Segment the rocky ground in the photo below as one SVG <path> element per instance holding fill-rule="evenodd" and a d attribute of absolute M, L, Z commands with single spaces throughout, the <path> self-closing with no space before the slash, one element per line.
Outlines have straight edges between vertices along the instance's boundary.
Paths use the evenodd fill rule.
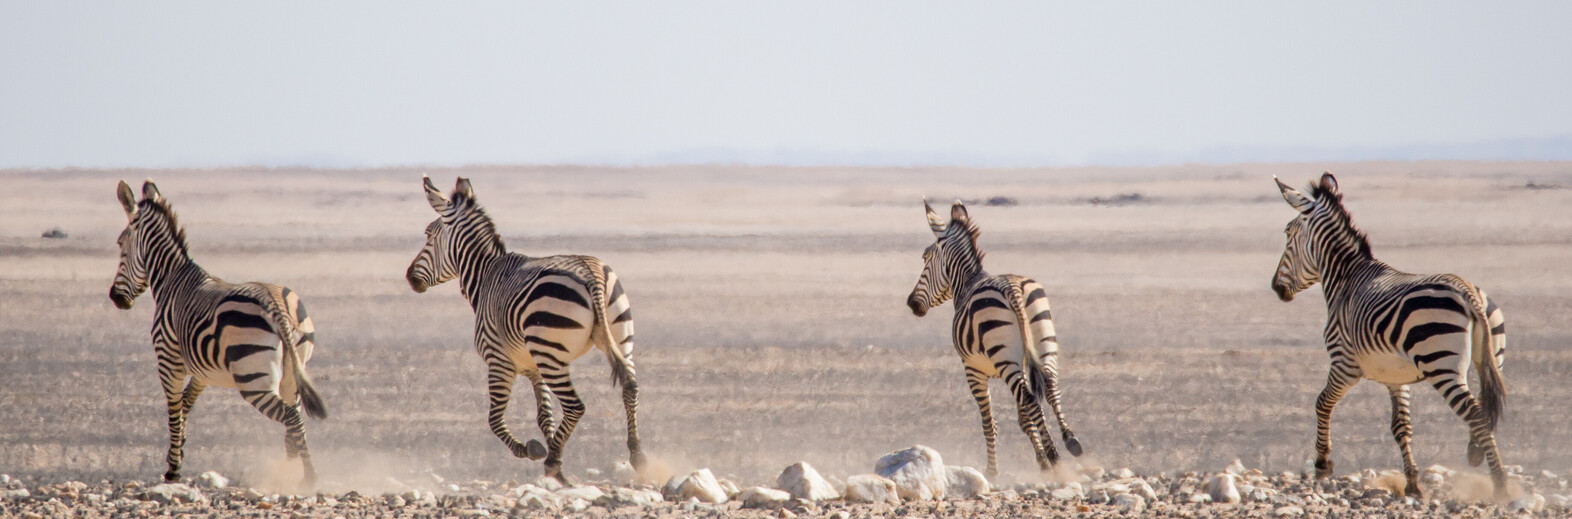
<path fill-rule="evenodd" d="M 1511 467 L 1510 502 L 1491 502 L 1488 478 L 1435 465 L 1423 470 L 1421 500 L 1401 495 L 1404 482 L 1400 473 L 1370 471 L 1317 481 L 1292 472 L 1270 474 L 1235 463 L 1216 473 L 1138 475 L 1126 468 L 1111 470 L 1088 466 L 1066 469 L 1047 483 L 987 484 L 973 468 L 945 466 L 934 452 L 931 459 L 895 459 L 903 453 L 893 453 L 876 463 L 876 473 L 849 477 L 846 481 L 821 476 L 805 462 L 788 467 L 775 481 L 748 488 L 715 476 L 707 469 L 670 478 L 663 486 L 645 482 L 626 465 L 600 479 L 567 486 L 545 478 L 528 483 L 483 481 L 449 482 L 432 473 L 422 482 L 388 481 L 392 485 L 443 489 L 380 493 L 270 492 L 234 485 L 214 471 L 173 484 L 135 481 L 43 482 L 0 476 L 0 517 L 206 517 L 210 516 L 369 517 L 776 517 L 788 519 L 799 517 L 1010 517 L 1033 516 L 1119 517 L 1563 517 L 1572 516 L 1572 490 L 1564 473 L 1523 474 L 1520 467 Z"/>

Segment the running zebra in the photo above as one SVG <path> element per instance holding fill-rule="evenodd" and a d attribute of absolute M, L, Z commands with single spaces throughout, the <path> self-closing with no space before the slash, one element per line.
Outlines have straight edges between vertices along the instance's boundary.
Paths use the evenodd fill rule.
<path fill-rule="evenodd" d="M 627 423 L 627 442 L 633 467 L 642 470 L 644 461 L 636 426 L 637 387 L 632 355 L 634 331 L 630 304 L 614 271 L 592 256 L 554 256 L 534 258 L 507 251 L 491 220 L 475 198 L 470 181 L 459 177 L 451 197 L 445 196 L 423 174 L 423 186 L 430 205 L 440 216 L 426 227 L 427 242 L 407 270 L 407 281 L 416 293 L 458 277 L 462 292 L 476 313 L 475 346 L 488 368 L 489 424 L 492 431 L 516 457 L 538 460 L 544 457 L 545 475 L 567 482 L 562 470 L 563 447 L 586 410 L 569 377 L 569 363 L 597 347 L 610 361 L 613 383 L 621 385 Z M 511 434 L 504 417 L 516 378 L 522 374 L 532 383 L 537 405 L 537 423 L 548 444 L 544 447 L 534 439 L 523 445 Z M 561 424 L 554 423 L 552 397 L 560 401 L 563 417 Z"/>
<path fill-rule="evenodd" d="M 1083 451 L 1060 411 L 1060 390 L 1057 385 L 1058 346 L 1045 289 L 1033 279 L 1012 275 L 991 276 L 982 270 L 982 253 L 975 244 L 980 233 L 960 200 L 953 203 L 949 224 L 945 223 L 924 198 L 929 226 L 938 240 L 923 252 L 925 267 L 906 303 L 918 318 L 954 297 L 955 313 L 952 326 L 953 343 L 963 363 L 970 390 L 979 407 L 988 456 L 987 477 L 997 476 L 996 436 L 997 428 L 992 414 L 988 380 L 1001 377 L 1017 399 L 1020 426 L 1032 443 L 1040 469 L 1049 470 L 1059 460 L 1039 403 L 1045 400 L 1053 408 L 1067 450 L 1076 457 Z"/>
<path fill-rule="evenodd" d="M 1329 314 L 1323 334 L 1331 361 L 1327 382 L 1316 403 L 1317 419 L 1316 460 L 1317 478 L 1332 474 L 1329 433 L 1331 411 L 1348 389 L 1364 377 L 1388 386 L 1393 410 L 1391 431 L 1401 450 L 1407 482 L 1405 494 L 1419 498 L 1418 471 L 1411 449 L 1410 384 L 1428 381 L 1470 427 L 1469 461 L 1473 466 L 1488 460 L 1497 498 L 1506 497 L 1506 480 L 1493 432 L 1502 415 L 1506 392 L 1501 371 L 1505 348 L 1504 316 L 1483 290 L 1455 275 L 1416 275 L 1401 272 L 1374 258 L 1366 236 L 1353 225 L 1334 177 L 1329 172 L 1311 185 L 1309 197 L 1276 180 L 1285 201 L 1301 213 L 1286 226 L 1287 243 L 1271 286 L 1285 303 L 1318 281 L 1322 283 Z M 1479 394 L 1470 390 L 1466 371 L 1471 362 L 1479 377 Z"/>
<path fill-rule="evenodd" d="M 304 367 L 314 349 L 314 326 L 298 296 L 286 287 L 260 283 L 229 283 L 210 274 L 190 258 L 184 233 L 170 205 L 151 180 L 144 183 L 140 202 L 123 180 L 117 194 L 130 222 L 119 236 L 120 260 L 109 296 L 119 309 L 131 309 L 136 297 L 151 287 L 156 306 L 152 338 L 167 407 L 170 438 L 165 481 L 179 481 L 182 461 L 186 419 L 199 395 L 208 386 L 239 388 L 240 396 L 266 416 L 286 426 L 285 449 L 288 459 L 302 459 L 305 485 L 314 484 L 316 476 L 305 440 L 303 412 L 321 420 L 328 415 L 323 402 L 313 387 Z"/>

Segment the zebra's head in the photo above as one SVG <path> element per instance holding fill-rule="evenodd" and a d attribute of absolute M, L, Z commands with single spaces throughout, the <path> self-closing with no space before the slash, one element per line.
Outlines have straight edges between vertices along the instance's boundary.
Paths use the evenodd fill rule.
<path fill-rule="evenodd" d="M 1309 197 L 1273 177 L 1285 201 L 1300 213 L 1285 227 L 1286 245 L 1272 282 L 1272 288 L 1283 302 L 1291 301 L 1296 294 L 1321 281 L 1322 263 L 1327 249 L 1346 241 L 1368 253 L 1368 245 L 1363 236 L 1348 224 L 1335 177 L 1325 172 L 1318 182 L 1311 185 Z M 1338 235 L 1338 230 L 1344 230 L 1343 236 Z"/>
<path fill-rule="evenodd" d="M 117 196 L 128 218 L 128 223 L 116 240 L 120 250 L 119 262 L 109 295 L 116 306 L 121 309 L 131 309 L 135 299 L 147 289 L 150 283 L 149 266 L 149 242 L 157 232 L 154 227 L 158 225 L 176 226 L 165 231 L 179 231 L 176 223 L 167 220 L 167 206 L 154 183 L 150 179 L 143 184 L 143 200 L 139 202 L 130 186 L 124 181 L 119 182 Z M 176 234 L 177 244 L 184 243 Z"/>
<path fill-rule="evenodd" d="M 922 317 L 931 309 L 943 304 L 953 297 L 952 289 L 954 278 L 962 274 L 957 267 L 971 265 L 980 269 L 980 254 L 975 250 L 976 227 L 972 225 L 964 205 L 958 199 L 952 206 L 951 217 L 948 223 L 944 222 L 924 197 L 924 205 L 929 226 L 937 240 L 924 249 L 923 255 L 924 267 L 914 288 L 908 297 L 907 304 L 915 316 Z"/>
<path fill-rule="evenodd" d="M 439 216 L 426 227 L 426 244 L 417 255 L 407 270 L 406 278 L 414 292 L 421 293 L 430 287 L 446 282 L 458 276 L 462 252 L 465 246 L 464 239 L 479 237 L 500 242 L 490 226 L 490 222 L 475 200 L 470 180 L 458 177 L 451 198 L 445 195 L 423 174 L 423 188 L 429 203 Z"/>

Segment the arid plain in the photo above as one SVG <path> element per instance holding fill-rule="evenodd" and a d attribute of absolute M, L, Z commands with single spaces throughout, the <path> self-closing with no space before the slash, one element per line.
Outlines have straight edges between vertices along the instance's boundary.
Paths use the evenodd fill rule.
<path fill-rule="evenodd" d="M 1318 288 L 1285 305 L 1268 288 L 1292 211 L 1276 193 L 1272 174 L 1298 187 L 1328 168 L 1337 174 L 1354 219 L 1370 236 L 1376 256 L 1407 272 L 1455 272 L 1487 289 L 1508 315 L 1507 418 L 1497 434 L 1505 460 L 1531 473 L 1572 471 L 1572 238 L 1572 163 L 1401 162 L 1015 170 L 706 167 L 495 167 L 353 171 L 265 170 L 0 171 L 0 472 L 45 481 L 154 478 L 162 473 L 167 436 L 149 336 L 154 303 L 145 295 L 131 312 L 116 310 L 107 297 L 124 216 L 114 198 L 115 181 L 154 178 L 182 218 L 195 260 L 222 278 L 282 282 L 302 294 L 316 322 L 318 349 L 309 366 L 333 416 L 306 424 L 324 489 L 384 492 L 388 480 L 533 480 L 540 464 L 511 457 L 485 426 L 484 366 L 471 345 L 473 316 L 454 285 L 415 295 L 402 278 L 433 215 L 418 187 L 424 171 L 446 190 L 457 175 L 469 176 L 512 251 L 533 255 L 572 253 L 599 256 L 622 275 L 636 315 L 641 430 L 647 452 L 671 472 L 706 467 L 746 485 L 770 483 L 783 466 L 802 459 L 839 478 L 871 471 L 878 456 L 917 443 L 937 448 L 948 463 L 981 467 L 985 461 L 978 418 L 948 336 L 949 307 L 917 319 L 903 304 L 921 268 L 920 251 L 930 242 L 920 198 L 971 200 L 989 272 L 1026 274 L 1048 286 L 1063 349 L 1064 408 L 1088 452 L 1080 461 L 1147 474 L 1218 470 L 1234 459 L 1269 472 L 1304 470 L 1313 453 L 1313 402 L 1327 371 L 1320 333 L 1325 311 Z M 193 413 L 186 453 L 187 475 L 214 469 L 252 486 L 279 478 L 283 432 L 228 390 L 205 392 Z M 567 473 L 577 478 L 625 459 L 622 413 L 603 358 L 593 352 L 572 367 L 589 412 L 568 445 Z M 1384 387 L 1366 381 L 1351 392 L 1334 414 L 1334 458 L 1339 473 L 1400 468 Z M 1415 452 L 1420 464 L 1465 468 L 1466 429 L 1432 390 L 1415 387 Z M 1038 475 L 1001 383 L 994 383 L 1004 481 L 1031 481 Z M 509 422 L 525 439 L 538 436 L 526 385 L 518 387 Z M 988 205 L 991 197 L 1008 197 L 1015 205 Z M 40 238 L 55 227 L 68 237 Z"/>

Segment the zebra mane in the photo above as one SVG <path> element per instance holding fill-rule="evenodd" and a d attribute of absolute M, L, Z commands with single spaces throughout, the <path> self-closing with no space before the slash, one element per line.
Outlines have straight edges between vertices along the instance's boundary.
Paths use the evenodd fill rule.
<path fill-rule="evenodd" d="M 471 220 L 474 224 L 473 229 L 480 232 L 482 238 L 489 238 L 490 244 L 495 247 L 498 252 L 506 252 L 506 248 L 501 236 L 496 230 L 494 222 L 477 200 L 470 196 L 455 193 L 452 203 L 469 213 Z"/>
<path fill-rule="evenodd" d="M 963 221 L 951 220 L 949 232 L 956 236 L 967 238 L 965 244 L 969 245 L 971 253 L 974 255 L 980 267 L 984 254 L 976 244 L 980 235 L 980 228 L 972 221 L 968 215 Z M 959 228 L 954 227 L 957 224 L 961 224 Z"/>
<path fill-rule="evenodd" d="M 1357 252 L 1363 257 L 1370 258 L 1373 254 L 1367 236 L 1352 223 L 1351 217 L 1343 203 L 1343 198 L 1340 192 L 1333 190 L 1323 189 L 1319 183 L 1312 182 L 1309 188 L 1310 195 L 1317 201 L 1317 205 L 1326 207 L 1329 215 L 1335 223 L 1334 227 L 1351 240 L 1356 247 Z"/>
<path fill-rule="evenodd" d="M 145 198 L 138 203 L 138 212 L 151 210 L 161 218 L 167 227 L 166 231 L 171 235 L 176 246 L 182 255 L 189 256 L 188 246 L 184 229 L 180 224 L 177 216 L 166 198 L 159 197 L 153 199 Z"/>

